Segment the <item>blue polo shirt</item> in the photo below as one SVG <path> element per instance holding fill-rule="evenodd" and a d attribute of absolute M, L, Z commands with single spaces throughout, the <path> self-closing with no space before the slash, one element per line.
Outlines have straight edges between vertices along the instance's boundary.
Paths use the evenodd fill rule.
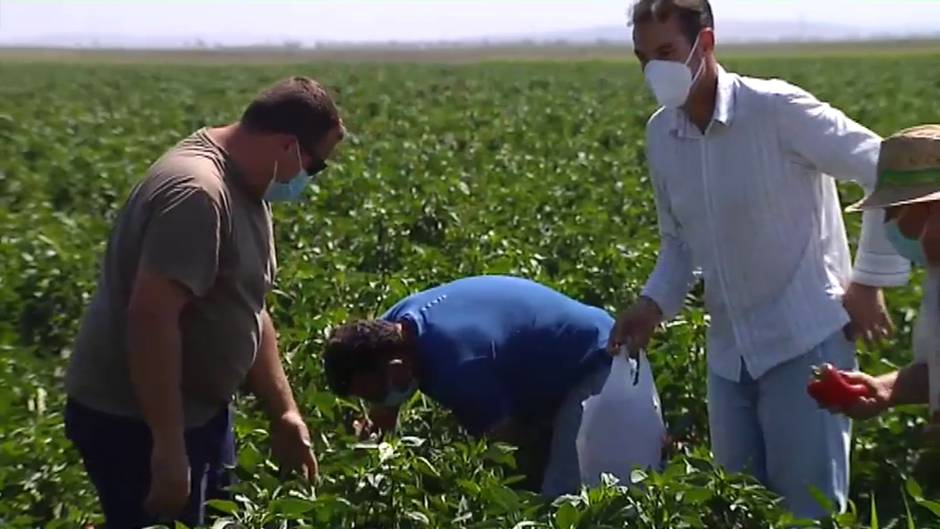
<path fill-rule="evenodd" d="M 520 278 L 501 276 L 478 276 L 457 280 L 410 296 L 397 303 L 382 316 L 384 320 L 411 323 L 416 332 L 418 347 L 418 377 L 421 391 L 454 413 L 458 420 L 471 434 L 479 435 L 506 418 L 526 421 L 551 419 L 564 396 L 586 374 L 612 361 L 605 349 L 614 321 L 605 311 L 579 302 L 538 283 Z"/>

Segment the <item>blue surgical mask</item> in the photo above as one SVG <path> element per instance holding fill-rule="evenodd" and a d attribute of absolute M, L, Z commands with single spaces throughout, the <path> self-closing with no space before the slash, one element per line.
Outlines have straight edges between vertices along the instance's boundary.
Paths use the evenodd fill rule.
<path fill-rule="evenodd" d="M 389 392 L 380 404 L 386 407 L 399 407 L 410 399 L 418 389 L 418 382 L 412 378 L 412 381 L 408 387 L 403 390 L 399 389 L 394 389 Z"/>
<path fill-rule="evenodd" d="M 297 152 L 298 164 L 300 168 L 298 173 L 286 183 L 277 181 L 277 161 L 275 161 L 274 170 L 274 175 L 263 198 L 269 202 L 285 202 L 298 200 L 306 186 L 311 179 L 311 175 L 305 170 L 301 159 L 299 143 L 297 145 Z"/>
<path fill-rule="evenodd" d="M 885 223 L 885 232 L 886 236 L 898 254 L 916 264 L 925 267 L 927 263 L 926 257 L 921 244 L 919 240 L 910 239 L 903 234 L 898 227 L 896 218 Z"/>

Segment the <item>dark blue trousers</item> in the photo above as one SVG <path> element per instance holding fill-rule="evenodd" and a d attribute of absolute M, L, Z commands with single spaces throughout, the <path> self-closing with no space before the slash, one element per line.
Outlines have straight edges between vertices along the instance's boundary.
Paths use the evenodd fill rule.
<path fill-rule="evenodd" d="M 172 521 L 154 518 L 142 508 L 150 487 L 150 460 L 152 440 L 149 428 L 144 422 L 131 418 L 108 414 L 87 407 L 70 398 L 67 402 L 65 412 L 66 435 L 76 447 L 83 461 L 87 474 L 97 490 L 107 529 L 136 529 L 162 523 L 172 526 Z M 229 499 L 225 489 L 234 479 L 231 472 L 235 465 L 235 450 L 232 409 L 227 406 L 205 424 L 185 431 L 185 443 L 191 469 L 191 494 L 185 510 L 177 520 L 191 527 L 205 523 L 205 501 L 212 499 Z"/>

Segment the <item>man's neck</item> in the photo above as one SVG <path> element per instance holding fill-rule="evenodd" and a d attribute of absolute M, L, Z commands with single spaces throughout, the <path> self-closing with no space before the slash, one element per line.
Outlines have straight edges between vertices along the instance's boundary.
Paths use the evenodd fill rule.
<path fill-rule="evenodd" d="M 218 142 L 231 158 L 241 175 L 245 186 L 251 194 L 255 195 L 260 199 L 264 194 L 267 182 L 260 182 L 259 175 L 263 174 L 265 169 L 259 166 L 259 162 L 254 155 L 255 151 L 252 139 L 252 135 L 238 124 L 232 124 L 210 130 L 210 134 Z"/>
<path fill-rule="evenodd" d="M 710 123 L 713 117 L 717 103 L 717 87 L 718 81 L 716 68 L 710 67 L 703 73 L 703 77 L 693 93 L 684 107 L 684 109 L 691 122 L 704 134 L 707 130 Z"/>

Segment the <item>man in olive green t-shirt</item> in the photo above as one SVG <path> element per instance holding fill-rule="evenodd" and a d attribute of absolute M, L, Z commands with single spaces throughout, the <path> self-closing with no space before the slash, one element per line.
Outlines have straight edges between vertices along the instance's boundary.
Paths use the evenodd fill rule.
<path fill-rule="evenodd" d="M 167 151 L 132 190 L 111 233 L 96 292 L 84 316 L 67 373 L 66 432 L 81 454 L 85 467 L 98 492 L 108 527 L 141 527 L 172 519 L 192 525 L 204 523 L 204 501 L 219 496 L 235 459 L 230 401 L 243 384 L 261 399 L 270 418 L 273 453 L 285 467 L 299 469 L 309 478 L 318 473 L 309 433 L 294 400 L 279 357 L 274 326 L 264 303 L 277 271 L 270 202 L 297 200 L 311 177 L 326 167 L 326 161 L 345 133 L 331 96 L 314 80 L 296 77 L 276 83 L 253 99 L 238 122 L 223 127 L 200 129 Z"/>

